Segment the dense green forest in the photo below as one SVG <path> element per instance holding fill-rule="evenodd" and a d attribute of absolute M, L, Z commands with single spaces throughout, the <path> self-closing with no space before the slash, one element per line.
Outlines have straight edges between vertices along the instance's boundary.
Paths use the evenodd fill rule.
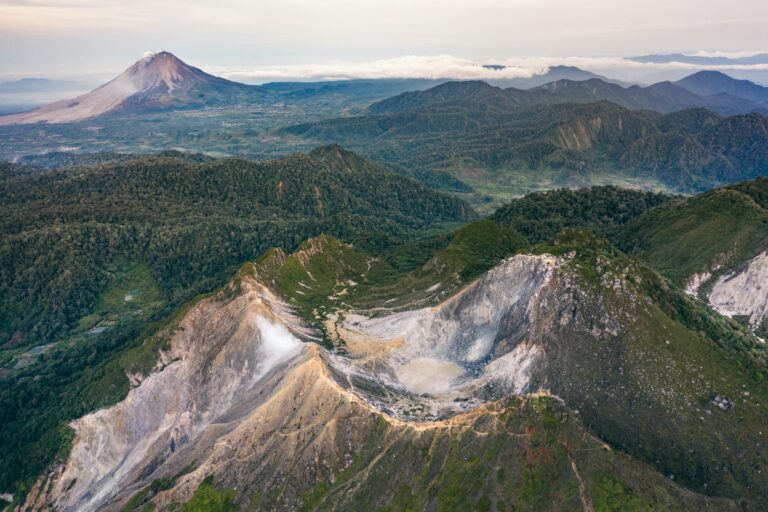
<path fill-rule="evenodd" d="M 221 286 L 243 262 L 256 259 L 270 246 L 292 251 L 305 239 L 326 232 L 376 252 L 431 230 L 445 230 L 444 224 L 467 222 L 476 216 L 463 201 L 428 189 L 414 181 L 395 176 L 334 145 L 273 161 L 255 162 L 233 159 L 199 162 L 168 156 L 133 158 L 87 167 L 73 167 L 51 170 L 4 164 L 0 169 L 0 281 L 0 449 L 5 453 L 0 464 L 0 489 L 12 491 L 17 484 L 29 485 L 55 454 L 67 448 L 67 421 L 122 397 L 129 387 L 125 371 L 152 364 L 158 340 L 150 340 L 159 323 L 183 303 Z"/>
<path fill-rule="evenodd" d="M 759 179 L 713 190 L 706 193 L 670 203 L 649 211 L 630 222 L 616 242 L 626 251 L 644 260 L 681 287 L 692 274 L 707 271 L 719 276 L 738 267 L 768 247 L 768 178 Z"/>
<path fill-rule="evenodd" d="M 347 240 L 372 231 L 384 236 L 404 237 L 439 222 L 469 220 L 474 213 L 458 199 L 429 191 L 412 181 L 400 179 L 335 146 L 280 160 L 258 163 L 229 159 L 199 164 L 159 157 L 133 160 L 89 168 L 73 168 L 5 177 L 0 183 L 0 203 L 6 213 L 0 221 L 2 272 L 0 276 L 0 339 L 26 339 L 32 344 L 58 338 L 91 311 L 112 280 L 110 273 L 142 263 L 147 265 L 166 298 L 182 298 L 207 288 L 242 262 L 256 257 L 268 247 L 293 248 L 306 238 L 326 231 Z"/>
<path fill-rule="evenodd" d="M 552 240 L 563 228 L 572 228 L 588 230 L 604 238 L 615 239 L 625 224 L 636 218 L 649 209 L 673 200 L 674 196 L 664 194 L 624 189 L 612 186 L 573 190 L 561 189 L 536 193 L 514 200 L 494 212 L 491 218 L 499 224 L 510 226 L 522 234 L 532 243 Z"/>

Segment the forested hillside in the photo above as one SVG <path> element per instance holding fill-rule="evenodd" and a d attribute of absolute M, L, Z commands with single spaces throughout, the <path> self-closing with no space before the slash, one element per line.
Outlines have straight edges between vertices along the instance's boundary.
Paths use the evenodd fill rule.
<path fill-rule="evenodd" d="M 687 110 L 666 115 L 642 110 L 630 110 L 608 102 L 546 105 L 528 105 L 509 93 L 480 82 L 466 82 L 396 97 L 371 107 L 371 114 L 292 126 L 281 130 L 281 134 L 316 142 L 339 142 L 373 159 L 396 164 L 425 175 L 431 172 L 447 172 L 475 189 L 478 194 L 485 194 L 497 199 L 542 189 L 610 184 L 692 193 L 718 186 L 760 176 L 768 172 L 768 122 L 760 113 L 723 117 L 703 109 Z"/>
<path fill-rule="evenodd" d="M 494 212 L 491 218 L 496 222 L 513 228 L 525 236 L 530 242 L 535 243 L 551 240 L 564 228 L 571 228 L 588 230 L 604 238 L 615 240 L 628 222 L 635 219 L 649 209 L 675 199 L 674 196 L 663 194 L 624 189 L 610 186 L 574 190 L 560 189 L 536 193 L 514 200 Z"/>
<path fill-rule="evenodd" d="M 759 179 L 713 190 L 703 194 L 670 203 L 648 212 L 629 223 L 618 241 L 625 250 L 641 258 L 680 286 L 685 286 L 692 276 L 702 273 L 702 279 L 711 285 L 718 277 L 738 268 L 768 248 L 768 178 Z"/>
<path fill-rule="evenodd" d="M 307 237 L 324 231 L 348 238 L 370 230 L 386 235 L 402 236 L 435 223 L 469 219 L 473 213 L 459 200 L 431 192 L 409 180 L 395 177 L 335 146 L 265 163 L 225 160 L 196 165 L 174 158 L 153 157 L 89 168 L 79 168 L 9 177 L 0 182 L 3 212 L 0 228 L 3 238 L 1 331 L 6 342 L 17 331 L 17 339 L 40 342 L 56 338 L 89 313 L 113 280 L 106 268 L 118 269 L 142 264 L 150 266 L 152 276 L 167 298 L 206 288 L 202 284 L 272 246 L 291 248 Z"/>

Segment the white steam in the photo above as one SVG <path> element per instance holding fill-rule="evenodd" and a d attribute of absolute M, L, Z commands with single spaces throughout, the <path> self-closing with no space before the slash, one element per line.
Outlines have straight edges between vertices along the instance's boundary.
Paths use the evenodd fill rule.
<path fill-rule="evenodd" d="M 261 344 L 258 349 L 261 355 L 261 359 L 258 368 L 258 378 L 262 377 L 273 368 L 279 364 L 286 361 L 300 353 L 302 349 L 302 343 L 294 336 L 282 325 L 274 323 L 259 315 L 255 320 L 261 335 Z"/>

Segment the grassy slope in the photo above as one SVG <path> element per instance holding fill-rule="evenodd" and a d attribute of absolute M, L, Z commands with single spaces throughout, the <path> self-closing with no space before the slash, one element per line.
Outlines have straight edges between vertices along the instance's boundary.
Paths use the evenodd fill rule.
<path fill-rule="evenodd" d="M 605 446 L 584 429 L 578 416 L 556 399 L 548 396 L 513 398 L 496 403 L 474 418 L 423 430 L 391 423 L 377 414 L 366 428 L 364 445 L 351 460 L 328 466 L 322 481 L 307 481 L 300 478 L 291 479 L 287 486 L 305 488 L 301 495 L 301 511 L 433 511 L 450 512 L 458 510 L 491 511 L 579 510 L 591 506 L 595 511 L 712 510 L 739 510 L 735 502 L 722 499 L 709 500 L 681 488 L 649 467 Z M 229 510 L 235 489 L 216 488 L 207 478 L 181 510 L 210 510 L 199 506 L 205 503 L 217 510 Z M 252 510 L 280 510 L 286 508 L 283 484 L 271 489 L 241 490 L 236 504 Z"/>
<path fill-rule="evenodd" d="M 768 211 L 755 200 L 768 190 L 768 180 L 760 180 L 744 185 L 719 189 L 697 196 L 665 205 L 648 212 L 629 225 L 619 244 L 680 285 L 692 274 L 707 271 L 713 271 L 715 265 L 723 265 L 724 270 L 733 268 L 753 257 L 761 250 L 768 247 Z"/>
<path fill-rule="evenodd" d="M 609 443 L 673 476 L 675 480 L 703 493 L 735 497 L 748 496 L 764 501 L 768 492 L 768 480 L 763 470 L 768 462 L 764 439 L 768 415 L 768 390 L 765 386 L 768 364 L 765 346 L 739 323 L 715 314 L 649 269 L 608 244 L 582 232 L 566 232 L 552 245 L 539 246 L 536 250 L 564 254 L 576 252 L 572 265 L 583 277 L 586 287 L 568 299 L 568 304 L 579 304 L 586 333 L 564 329 L 543 342 L 554 357 L 550 384 L 552 391 L 565 399 L 569 406 L 577 408 L 588 427 Z M 620 327 L 603 324 L 604 308 L 622 321 Z M 715 402 L 718 397 L 726 398 L 733 407 L 721 408 Z"/>
<path fill-rule="evenodd" d="M 385 428 L 371 438 L 370 449 L 360 453 L 350 467 L 336 475 L 333 484 L 318 484 L 304 496 L 304 510 L 452 511 L 457 510 L 499 511 L 574 510 L 583 508 L 582 497 L 597 510 L 684 510 L 700 507 L 703 502 L 673 486 L 647 467 L 601 445 L 583 430 L 578 419 L 557 401 L 548 397 L 513 399 L 504 404 L 498 414 L 484 414 L 468 426 L 455 426 L 417 434 Z M 722 509 L 732 508 L 732 504 L 721 502 Z"/>
<path fill-rule="evenodd" d="M 472 223 L 458 230 L 450 237 L 441 236 L 405 245 L 380 257 L 373 257 L 330 237 L 320 237 L 304 243 L 297 252 L 289 256 L 277 250 L 270 251 L 251 269 L 261 278 L 273 283 L 276 289 L 311 322 L 320 327 L 326 316 L 342 306 L 357 308 L 384 306 L 392 308 L 422 304 L 432 304 L 446 297 L 506 257 L 526 247 L 528 242 L 515 231 L 487 220 Z"/>

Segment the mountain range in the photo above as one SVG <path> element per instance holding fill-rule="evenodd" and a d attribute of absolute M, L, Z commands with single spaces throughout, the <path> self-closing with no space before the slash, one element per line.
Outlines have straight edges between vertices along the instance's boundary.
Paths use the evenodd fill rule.
<path fill-rule="evenodd" d="M 452 82 L 424 91 L 403 94 L 371 105 L 367 115 L 297 125 L 283 129 L 280 133 L 314 142 L 337 141 L 372 158 L 422 172 L 447 172 L 462 182 L 494 194 L 518 193 L 533 189 L 623 181 L 647 187 L 650 183 L 671 190 L 688 192 L 763 175 L 768 167 L 768 131 L 766 118 L 756 113 L 725 117 L 703 108 L 688 109 L 664 115 L 646 110 L 632 110 L 616 105 L 630 89 L 591 80 L 583 82 L 558 82 L 527 91 L 497 88 L 482 82 Z M 670 84 L 653 89 L 683 93 L 686 98 L 694 94 Z M 568 97 L 574 102 L 562 104 L 552 100 L 554 94 Z M 589 102 L 600 96 L 607 96 L 616 102 Z"/>
<path fill-rule="evenodd" d="M 653 54 L 631 57 L 629 59 L 637 62 L 650 63 L 670 63 L 674 62 L 687 63 L 701 65 L 729 65 L 738 64 L 743 65 L 768 64 L 768 54 L 764 53 L 759 53 L 752 55 L 740 57 L 736 56 L 693 55 L 689 55 L 680 53 L 671 53 L 669 54 Z"/>
<path fill-rule="evenodd" d="M 611 102 L 630 109 L 651 110 L 667 113 L 694 107 L 704 107 L 725 115 L 753 112 L 767 113 L 768 88 L 743 80 L 736 80 L 718 72 L 698 72 L 675 83 L 663 82 L 646 87 L 634 86 L 626 87 L 597 78 L 590 78 L 582 80 L 561 79 L 543 84 L 525 91 L 513 88 L 481 88 L 478 83 L 468 82 L 467 93 L 493 99 L 503 105 L 529 106 L 542 104 Z M 375 104 L 368 110 L 373 113 L 396 112 L 399 108 L 393 106 L 400 102 L 413 102 L 413 107 L 406 103 L 410 108 L 427 106 L 432 103 L 462 100 L 462 89 L 458 86 L 448 89 L 438 87 L 430 90 L 408 93 Z"/>
<path fill-rule="evenodd" d="M 0 124 L 46 123 L 64 123 L 88 119 L 107 114 L 127 114 L 153 111 L 235 105 L 277 104 L 287 101 L 300 101 L 318 98 L 353 98 L 358 101 L 372 101 L 408 91 L 428 89 L 446 80 L 359 80 L 312 83 L 277 83 L 255 86 L 234 82 L 208 74 L 185 63 L 169 52 L 148 54 L 110 82 L 86 94 L 22 113 L 0 116 Z M 552 66 L 547 71 L 528 78 L 491 80 L 495 84 L 507 87 L 501 95 L 518 105 L 548 104 L 607 100 L 632 109 L 646 109 L 668 112 L 694 107 L 706 107 L 722 114 L 754 112 L 768 112 L 766 88 L 744 80 L 738 81 L 718 72 L 700 72 L 675 83 L 664 82 L 645 87 L 634 86 L 626 87 L 621 83 L 571 66 Z M 27 87 L 40 83 L 34 80 L 15 83 Z"/>
<path fill-rule="evenodd" d="M 768 136 L 765 87 L 709 70 L 647 87 L 618 83 L 576 68 L 558 66 L 529 78 L 510 81 L 368 80 L 247 85 L 215 77 L 163 52 L 146 56 L 108 84 L 75 99 L 0 119 L 0 150 L 15 157 L 0 164 L 0 509 L 19 512 L 439 511 L 763 511 L 768 500 Z"/>
<path fill-rule="evenodd" d="M 86 88 L 85 84 L 80 82 L 67 80 L 54 80 L 39 78 L 25 78 L 13 81 L 0 82 L 0 94 L 17 93 L 39 93 L 66 92 Z"/>

